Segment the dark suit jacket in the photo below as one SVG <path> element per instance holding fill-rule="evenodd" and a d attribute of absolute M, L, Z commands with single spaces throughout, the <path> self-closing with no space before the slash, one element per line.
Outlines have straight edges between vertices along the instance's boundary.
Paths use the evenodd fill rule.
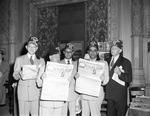
<path fill-rule="evenodd" d="M 132 80 L 132 69 L 131 62 L 127 59 L 120 55 L 118 59 L 115 63 L 112 68 L 109 72 L 109 75 L 110 79 L 107 85 L 106 86 L 106 99 L 114 100 L 116 101 L 127 100 L 127 88 L 129 84 Z M 125 82 L 125 86 L 122 85 L 113 80 L 112 77 L 114 73 L 114 69 L 117 65 L 118 67 L 121 66 L 123 67 L 124 73 L 122 72 L 120 76 L 119 75 L 119 79 Z M 108 62 L 109 64 L 111 59 Z"/>

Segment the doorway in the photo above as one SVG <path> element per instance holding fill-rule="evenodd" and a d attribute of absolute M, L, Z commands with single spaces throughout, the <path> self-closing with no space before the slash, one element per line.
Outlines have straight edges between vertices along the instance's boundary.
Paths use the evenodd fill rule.
<path fill-rule="evenodd" d="M 58 41 L 62 43 L 64 43 L 74 41 L 83 41 L 84 43 L 85 39 L 85 6 L 84 2 L 79 2 L 81 3 L 75 3 L 71 4 L 63 5 L 58 6 Z"/>

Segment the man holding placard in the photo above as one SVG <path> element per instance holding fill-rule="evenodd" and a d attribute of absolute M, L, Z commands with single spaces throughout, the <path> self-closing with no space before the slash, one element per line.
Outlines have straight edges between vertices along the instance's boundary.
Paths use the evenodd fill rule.
<path fill-rule="evenodd" d="M 14 79 L 18 80 L 18 88 L 17 93 L 18 97 L 19 109 L 19 115 L 22 116 L 29 116 L 31 113 L 31 116 L 36 116 L 38 115 L 39 103 L 39 96 L 40 90 L 37 86 L 37 81 L 38 73 L 40 69 L 41 66 L 45 65 L 45 62 L 43 58 L 39 58 L 36 54 L 36 52 L 38 49 L 38 40 L 37 38 L 32 36 L 33 37 L 30 37 L 28 41 L 26 46 L 27 54 L 23 55 L 19 57 L 17 57 L 15 62 L 13 75 Z"/>
<path fill-rule="evenodd" d="M 101 110 L 101 105 L 104 98 L 104 94 L 103 85 L 105 85 L 109 82 L 108 66 L 107 62 L 103 60 L 97 60 L 98 50 L 98 45 L 96 41 L 92 41 L 89 43 L 89 47 L 88 52 L 90 58 L 89 60 L 79 59 L 78 73 L 76 75 L 77 80 L 76 81 L 76 91 L 80 93 L 81 93 L 82 101 L 82 116 L 101 116 L 100 112 Z"/>

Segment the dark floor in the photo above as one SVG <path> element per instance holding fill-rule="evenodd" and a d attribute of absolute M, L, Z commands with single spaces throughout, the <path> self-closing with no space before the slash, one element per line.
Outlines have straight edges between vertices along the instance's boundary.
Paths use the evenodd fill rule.
<path fill-rule="evenodd" d="M 13 107 L 11 102 L 10 101 L 10 100 L 7 96 L 6 101 L 6 105 L 4 106 L 0 106 L 0 116 L 13 116 L 13 112 L 12 114 L 13 110 L 12 107 Z M 101 116 L 106 116 L 106 112 L 101 112 Z M 81 116 L 81 114 L 76 115 L 79 116 Z"/>
<path fill-rule="evenodd" d="M 4 106 L 0 106 L 0 116 L 13 116 L 13 115 L 10 110 L 8 97 L 6 100 L 6 105 Z"/>
<path fill-rule="evenodd" d="M 7 97 L 6 104 L 5 106 L 0 106 L 0 116 L 13 116 L 12 112 L 11 114 L 10 111 L 9 101 Z M 106 116 L 106 114 L 104 113 L 102 113 L 101 116 Z M 80 116 L 81 116 L 81 114 L 77 115 Z"/>

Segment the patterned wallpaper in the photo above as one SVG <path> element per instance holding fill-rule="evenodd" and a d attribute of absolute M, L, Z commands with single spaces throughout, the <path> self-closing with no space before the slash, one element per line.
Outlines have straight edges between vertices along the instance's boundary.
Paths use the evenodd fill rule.
<path fill-rule="evenodd" d="M 52 7 L 50 6 L 46 7 L 42 7 L 37 9 L 38 14 L 37 17 L 38 15 L 37 26 L 37 30 L 39 41 L 40 41 L 38 53 L 43 57 L 47 58 L 50 51 L 50 47 L 54 46 L 57 42 L 57 29 L 58 25 L 57 21 L 58 17 L 57 19 L 58 13 L 57 15 L 58 11 L 58 8 L 55 6 Z"/>
<path fill-rule="evenodd" d="M 9 33 L 8 35 L 9 31 L 9 0 L 0 0 L 0 39 L 1 43 L 8 43 L 8 37 Z"/>
<path fill-rule="evenodd" d="M 49 52 L 50 52 L 50 47 L 56 44 L 57 42 L 57 29 L 58 23 L 57 25 L 58 15 L 58 10 L 57 6 L 45 6 L 47 7 L 42 7 L 37 9 L 37 27 L 38 37 L 41 44 L 40 45 L 38 52 L 41 56 L 46 58 L 47 57 Z M 107 34 L 108 30 L 107 11 L 107 0 L 89 0 L 86 2 L 87 6 L 87 13 L 86 22 L 87 20 L 86 40 L 87 42 L 93 40 L 93 39 L 97 41 L 103 42 L 108 40 Z"/>
<path fill-rule="evenodd" d="M 108 29 L 107 11 L 107 0 L 89 0 L 87 3 L 87 35 L 86 33 L 87 37 L 87 41 L 95 39 L 94 40 L 101 42 L 107 41 L 108 39 L 107 35 Z"/>
<path fill-rule="evenodd" d="M 4 60 L 9 61 L 9 53 L 8 55 L 9 48 L 8 50 L 9 46 L 8 44 L 9 42 L 9 25 L 10 13 L 9 8 L 10 0 L 0 0 L 0 49 L 3 49 L 5 53 L 4 58 Z"/>

